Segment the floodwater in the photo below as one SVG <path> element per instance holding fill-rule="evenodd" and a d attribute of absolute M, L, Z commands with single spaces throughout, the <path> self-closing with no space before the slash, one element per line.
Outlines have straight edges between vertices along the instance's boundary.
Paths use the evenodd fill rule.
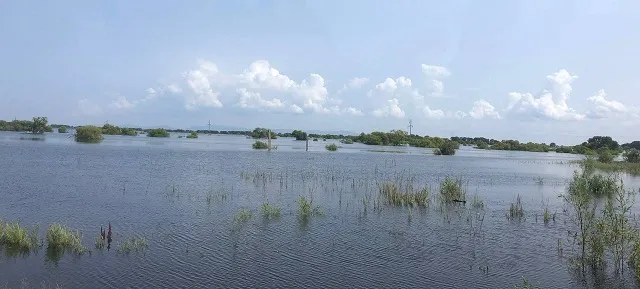
<path fill-rule="evenodd" d="M 67 255 L 57 262 L 48 261 L 43 250 L 29 256 L 13 258 L 0 254 L 0 286 L 18 287 L 24 278 L 34 284 L 58 284 L 64 288 L 513 288 L 523 277 L 542 288 L 630 287 L 635 285 L 606 280 L 598 284 L 581 282 L 569 268 L 567 259 L 572 254 L 566 231 L 571 226 L 562 214 L 562 204 L 559 198 L 576 167 L 568 162 L 578 156 L 550 153 L 484 151 L 464 147 L 454 156 L 433 156 L 430 149 L 338 144 L 342 147 L 335 153 L 323 149 L 330 141 L 309 142 L 309 151 L 305 153 L 305 143 L 283 138 L 272 141 L 279 148 L 273 152 L 251 150 L 252 141 L 242 136 L 202 135 L 197 139 L 132 137 L 107 135 L 101 144 L 77 144 L 66 134 L 48 133 L 38 142 L 23 133 L 0 132 L 0 219 L 19 222 L 29 226 L 40 224 L 42 238 L 49 223 L 61 222 L 82 232 L 84 242 L 93 252 L 79 257 Z M 427 209 L 412 209 L 376 204 L 378 182 L 395 178 L 409 179 L 417 186 L 428 186 L 433 196 L 437 193 L 437 186 L 446 176 L 463 177 L 469 201 L 475 194 L 484 201 L 485 210 L 470 210 L 460 206 L 442 208 L 435 202 Z M 297 201 L 299 195 L 312 199 L 314 206 L 320 206 L 324 214 L 302 222 L 296 217 Z M 143 253 L 117 254 L 115 248 L 125 239 L 134 236 L 146 237 L 150 246 Z M 94 239 L 109 221 L 113 226 L 114 240 L 110 251 L 93 249 Z M 507 221 L 505 214 L 517 195 L 521 195 L 527 217 L 523 222 Z M 261 218 L 258 208 L 265 202 L 281 206 L 282 214 L 279 219 L 266 221 Z M 252 209 L 254 218 L 244 223 L 234 222 L 234 215 L 239 208 Z M 541 215 L 545 204 L 558 215 L 555 222 L 543 224 Z M 638 191 L 640 180 L 625 176 L 625 186 Z M 558 252 L 558 238 L 564 241 L 563 253 Z"/>

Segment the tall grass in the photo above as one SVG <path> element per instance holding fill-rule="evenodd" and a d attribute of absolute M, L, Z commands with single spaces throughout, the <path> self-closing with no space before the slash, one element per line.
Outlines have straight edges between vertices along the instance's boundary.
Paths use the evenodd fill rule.
<path fill-rule="evenodd" d="M 379 185 L 379 192 L 388 202 L 390 204 L 398 206 L 427 206 L 429 202 L 429 192 L 426 187 L 422 189 L 418 190 L 413 190 L 412 186 L 405 186 L 403 189 L 401 185 L 394 182 L 387 182 Z"/>
<path fill-rule="evenodd" d="M 78 231 L 74 231 L 67 227 L 67 226 L 55 223 L 50 225 L 47 231 L 46 237 L 47 243 L 47 247 L 49 250 L 60 251 L 68 251 L 77 254 L 82 254 L 87 252 L 87 248 L 83 245 L 81 239 L 81 235 Z"/>
<path fill-rule="evenodd" d="M 317 215 L 322 215 L 322 212 L 319 206 L 315 207 L 313 207 L 313 205 L 311 201 L 306 199 L 304 196 L 299 196 L 298 202 L 298 209 L 297 211 L 298 217 L 304 220 Z"/>
<path fill-rule="evenodd" d="M 248 221 L 252 219 L 253 218 L 253 214 L 251 210 L 246 208 L 241 208 L 235 213 L 234 218 L 234 222 L 237 223 L 243 223 Z"/>
<path fill-rule="evenodd" d="M 335 144 L 330 144 L 325 146 L 326 150 L 331 151 L 336 151 L 338 150 L 338 146 Z"/>
<path fill-rule="evenodd" d="M 463 187 L 463 183 L 461 178 L 446 177 L 444 181 L 441 182 L 440 187 L 440 198 L 443 203 L 453 203 L 457 201 L 466 201 L 466 192 Z"/>

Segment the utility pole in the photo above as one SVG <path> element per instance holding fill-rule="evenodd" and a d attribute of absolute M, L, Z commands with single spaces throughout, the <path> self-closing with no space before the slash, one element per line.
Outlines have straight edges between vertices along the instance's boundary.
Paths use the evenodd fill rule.
<path fill-rule="evenodd" d="M 267 134 L 268 140 L 268 151 L 271 151 L 271 131 L 269 128 L 268 132 L 268 136 Z"/>
<path fill-rule="evenodd" d="M 409 134 L 411 137 L 412 133 L 412 129 L 413 125 L 412 126 L 412 121 L 410 118 L 408 127 L 409 129 Z"/>
<path fill-rule="evenodd" d="M 208 124 L 208 132 L 210 136 L 211 133 L 211 122 L 209 119 Z"/>

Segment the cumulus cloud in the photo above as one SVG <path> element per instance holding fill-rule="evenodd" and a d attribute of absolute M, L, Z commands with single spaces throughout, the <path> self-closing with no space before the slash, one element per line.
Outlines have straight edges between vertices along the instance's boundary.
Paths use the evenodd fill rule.
<path fill-rule="evenodd" d="M 240 88 L 236 90 L 240 97 L 238 104 L 241 108 L 255 108 L 274 109 L 278 109 L 284 107 L 285 103 L 279 99 L 275 98 L 271 100 L 265 100 L 261 97 L 260 93 L 254 92 L 250 92 L 245 88 Z"/>
<path fill-rule="evenodd" d="M 345 111 L 346 113 L 355 116 L 363 116 L 364 114 L 361 110 L 351 107 L 347 107 Z"/>
<path fill-rule="evenodd" d="M 425 76 L 427 80 L 427 85 L 428 95 L 434 97 L 440 97 L 444 96 L 444 84 L 443 80 L 451 75 L 451 72 L 447 68 L 439 66 L 422 64 L 422 71 Z"/>
<path fill-rule="evenodd" d="M 427 77 L 439 79 L 449 77 L 451 74 L 449 70 L 447 68 L 439 66 L 422 64 L 421 66 L 422 70 L 422 71 Z"/>
<path fill-rule="evenodd" d="M 483 99 L 480 100 L 475 101 L 469 115 L 470 116 L 475 119 L 482 119 L 486 118 L 495 119 L 502 119 L 498 111 L 496 111 L 495 107 L 488 102 Z"/>
<path fill-rule="evenodd" d="M 199 69 L 192 70 L 185 73 L 185 76 L 187 84 L 193 93 L 185 95 L 185 108 L 189 110 L 195 109 L 201 106 L 210 107 L 222 107 L 223 105 L 219 98 L 220 94 L 219 92 L 215 92 L 209 79 L 218 73 L 217 67 L 215 64 L 208 62 L 201 62 Z"/>
<path fill-rule="evenodd" d="M 348 86 L 350 88 L 356 89 L 360 88 L 370 81 L 368 80 L 370 79 L 363 77 L 355 77 L 350 80 L 349 79 Z"/>
<path fill-rule="evenodd" d="M 125 96 L 119 95 L 117 98 L 117 100 L 113 102 L 110 106 L 110 107 L 118 109 L 130 109 L 134 107 L 137 103 L 138 102 L 129 102 Z"/>
<path fill-rule="evenodd" d="M 375 109 L 372 113 L 374 116 L 379 117 L 384 117 L 391 116 L 397 118 L 404 118 L 405 114 L 405 112 L 401 109 L 399 104 L 399 100 L 395 98 L 388 100 L 388 104 L 385 106 L 381 108 Z"/>
<path fill-rule="evenodd" d="M 610 100 L 606 99 L 606 94 L 604 90 L 599 90 L 595 94 L 587 99 L 594 105 L 594 109 L 589 112 L 588 115 L 591 118 L 623 117 L 630 111 L 625 105 L 620 102 L 614 100 Z"/>
<path fill-rule="evenodd" d="M 375 88 L 380 91 L 387 93 L 392 94 L 397 90 L 400 88 L 411 87 L 412 83 L 411 79 L 410 79 L 406 77 L 402 76 L 395 79 L 395 80 L 391 78 L 387 78 L 382 82 L 376 85 Z"/>
<path fill-rule="evenodd" d="M 428 106 L 424 106 L 423 110 L 424 114 L 427 118 L 436 119 L 440 119 L 445 118 L 445 114 L 443 110 L 437 109 L 433 110 Z"/>
<path fill-rule="evenodd" d="M 531 116 L 535 118 L 542 118 L 554 120 L 584 120 L 586 116 L 577 112 L 572 108 L 569 107 L 567 102 L 570 97 L 572 89 L 571 83 L 579 77 L 570 74 L 567 70 L 562 69 L 546 77 L 549 89 L 544 89 L 539 97 L 535 97 L 530 93 L 524 93 L 512 92 L 508 94 L 509 101 L 506 110 L 519 115 Z"/>

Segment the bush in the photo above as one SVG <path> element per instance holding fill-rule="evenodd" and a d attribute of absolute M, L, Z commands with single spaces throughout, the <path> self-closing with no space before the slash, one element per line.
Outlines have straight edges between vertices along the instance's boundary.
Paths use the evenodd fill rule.
<path fill-rule="evenodd" d="M 156 129 L 152 129 L 147 132 L 147 136 L 152 137 L 168 137 L 170 136 L 168 132 L 163 128 L 158 128 Z"/>
<path fill-rule="evenodd" d="M 138 134 L 136 130 L 132 128 L 121 128 L 120 134 L 122 135 L 129 136 L 137 136 Z"/>
<path fill-rule="evenodd" d="M 624 152 L 623 157 L 626 162 L 633 163 L 640 163 L 640 151 L 639 151 L 636 149 L 631 149 Z"/>
<path fill-rule="evenodd" d="M 325 146 L 326 150 L 331 151 L 337 151 L 338 149 L 337 145 L 335 144 L 330 144 Z"/>
<path fill-rule="evenodd" d="M 47 117 L 33 117 L 33 121 L 31 125 L 31 132 L 34 134 L 42 134 L 45 132 L 51 132 L 52 128 L 48 125 L 48 121 Z"/>
<path fill-rule="evenodd" d="M 602 163 L 610 163 L 613 161 L 614 157 L 614 156 L 608 149 L 604 149 L 600 151 L 598 155 L 598 161 Z"/>
<path fill-rule="evenodd" d="M 76 142 L 91 143 L 98 143 L 103 140 L 103 136 L 101 128 L 94 126 L 88 125 L 90 126 L 84 126 L 76 128 L 75 139 Z"/>
<path fill-rule="evenodd" d="M 185 138 L 194 139 L 198 138 L 198 134 L 196 132 L 192 132 Z"/>
<path fill-rule="evenodd" d="M 58 133 L 66 133 L 68 132 L 66 127 L 64 126 L 60 126 L 58 129 Z"/>
<path fill-rule="evenodd" d="M 434 154 L 437 155 L 455 155 L 456 149 L 458 149 L 460 145 L 456 142 L 447 140 L 438 147 L 439 148 L 434 149 Z"/>
<path fill-rule="evenodd" d="M 260 141 L 256 141 L 256 142 L 252 144 L 252 148 L 255 149 L 268 149 L 268 147 L 267 143 Z"/>
<path fill-rule="evenodd" d="M 354 141 L 352 140 L 354 139 L 348 138 L 341 140 L 341 143 L 346 144 L 353 144 Z"/>

